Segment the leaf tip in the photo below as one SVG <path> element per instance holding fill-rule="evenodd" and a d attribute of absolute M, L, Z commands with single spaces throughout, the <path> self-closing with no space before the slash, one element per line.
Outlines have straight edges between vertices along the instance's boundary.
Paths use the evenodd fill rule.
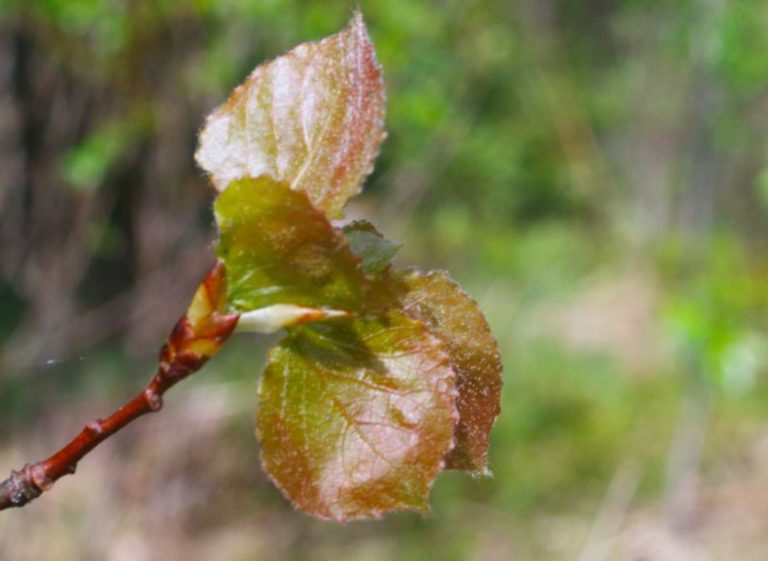
<path fill-rule="evenodd" d="M 366 28 L 363 16 L 362 11 L 358 3 L 354 10 L 348 26 L 353 29 L 361 29 L 365 32 Z"/>

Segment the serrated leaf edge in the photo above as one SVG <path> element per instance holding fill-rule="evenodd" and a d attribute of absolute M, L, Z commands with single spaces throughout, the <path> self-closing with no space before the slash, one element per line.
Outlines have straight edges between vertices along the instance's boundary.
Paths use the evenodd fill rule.
<path fill-rule="evenodd" d="M 434 269 L 424 272 L 414 267 L 409 267 L 399 271 L 405 275 L 411 275 L 429 278 L 441 276 L 464 296 L 477 306 L 477 310 L 481 309 L 477 300 L 470 295 L 450 276 L 449 272 L 443 269 Z M 499 390 L 500 396 L 503 389 L 503 364 L 497 340 L 491 330 L 485 314 L 481 314 L 484 321 L 483 332 L 494 341 L 493 360 L 499 367 L 500 386 Z M 475 476 L 482 476 L 489 477 L 493 475 L 488 465 L 488 446 L 485 450 L 483 456 L 483 468 L 474 470 L 458 468 L 462 471 L 467 471 Z M 492 431 L 501 412 L 501 404 L 499 399 L 493 412 L 493 420 L 489 429 L 488 436 Z M 443 341 L 443 339 L 426 324 L 421 322 L 432 335 Z M 408 307 L 402 306 L 402 310 L 409 318 L 420 321 L 408 312 Z M 457 419 L 454 428 L 458 426 L 461 419 Z M 451 450 L 446 453 L 446 459 Z M 454 372 L 458 379 L 458 373 Z M 456 443 L 454 436 L 454 448 Z"/>
<path fill-rule="evenodd" d="M 343 209 L 347 202 L 362 191 L 366 181 L 373 171 L 375 162 L 380 154 L 382 145 L 388 134 L 384 126 L 385 118 L 386 91 L 383 75 L 383 68 L 379 62 L 365 23 L 361 11 L 357 8 L 346 27 L 340 31 L 334 34 L 315 41 L 306 41 L 283 53 L 256 66 L 248 75 L 245 80 L 234 88 L 224 102 L 213 109 L 207 116 L 203 124 L 198 131 L 198 146 L 194 155 L 194 160 L 210 180 L 211 186 L 218 192 L 223 192 L 229 184 L 220 190 L 213 178 L 213 172 L 208 172 L 201 162 L 202 146 L 206 144 L 205 139 L 209 133 L 209 124 L 218 117 L 219 110 L 226 106 L 237 104 L 240 98 L 244 95 L 252 80 L 256 79 L 259 72 L 265 72 L 280 59 L 299 59 L 297 50 L 313 47 L 322 48 L 325 44 L 336 40 L 339 35 L 349 32 L 353 32 L 358 40 L 370 49 L 372 60 L 378 74 L 378 89 L 382 108 L 376 124 L 380 131 L 376 142 L 377 148 L 362 171 L 359 184 L 350 192 L 340 210 L 328 213 L 329 218 L 339 218 L 343 213 Z M 288 182 L 283 179 L 274 177 L 270 174 L 262 174 L 268 175 L 275 181 L 283 181 L 289 184 L 291 189 L 298 190 L 294 185 L 297 181 Z M 249 176 L 243 176 L 231 180 L 235 181 Z M 309 199 L 311 203 L 322 212 L 320 208 Z"/>
<path fill-rule="evenodd" d="M 414 511 L 426 516 L 432 513 L 429 501 L 431 491 L 441 472 L 445 470 L 445 458 L 456 445 L 454 432 L 452 429 L 450 438 L 442 455 L 442 459 L 434 468 L 434 472 L 430 474 L 428 478 L 429 482 L 420 498 L 423 502 L 423 506 L 402 505 L 386 511 L 380 510 L 372 511 L 364 514 L 341 517 L 314 512 L 306 512 L 299 508 L 293 501 L 285 489 L 272 474 L 268 467 L 262 450 L 259 455 L 262 470 L 283 496 L 294 508 L 321 520 L 328 520 L 343 523 L 374 518 L 379 520 L 384 515 L 391 512 Z M 450 370 L 452 386 L 447 394 L 450 399 L 451 413 L 451 421 L 454 428 L 459 421 L 459 414 L 457 406 L 457 401 L 459 394 L 456 384 L 457 373 L 453 367 L 449 352 L 445 347 L 445 343 L 431 331 L 423 321 L 406 314 L 409 320 L 419 325 L 426 336 L 432 339 L 434 343 L 438 343 L 440 351 L 440 365 Z M 258 420 L 259 409 L 258 405 L 254 416 L 255 424 L 255 435 L 258 442 L 262 441 Z M 266 364 L 270 363 L 272 355 L 278 352 L 281 340 L 271 348 L 267 356 Z M 262 396 L 263 373 L 258 382 L 257 395 Z M 284 338 L 289 336 L 292 328 L 287 328 L 288 333 Z"/>

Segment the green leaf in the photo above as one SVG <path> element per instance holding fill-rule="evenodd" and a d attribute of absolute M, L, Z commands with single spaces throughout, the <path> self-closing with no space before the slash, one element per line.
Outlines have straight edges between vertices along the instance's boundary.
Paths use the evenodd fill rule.
<path fill-rule="evenodd" d="M 270 354 L 260 388 L 260 408 L 257 415 L 257 432 L 262 444 L 262 462 L 265 470 L 295 506 L 318 517 L 339 520 L 376 516 L 394 509 L 428 510 L 428 493 L 453 442 L 453 425 L 456 419 L 454 375 L 444 345 L 419 322 L 394 311 L 386 316 L 336 321 L 291 329 L 289 334 Z"/>
<path fill-rule="evenodd" d="M 383 237 L 369 221 L 356 221 L 343 227 L 343 231 L 349 242 L 353 253 L 360 258 L 363 270 L 367 274 L 375 274 L 379 273 L 388 267 L 392 259 L 402 246 Z"/>
<path fill-rule="evenodd" d="M 313 206 L 304 191 L 292 191 L 287 184 L 277 182 L 265 176 L 255 179 L 235 180 L 216 200 L 214 210 L 220 233 L 217 254 L 226 266 L 228 281 L 228 304 L 234 311 L 245 312 L 277 304 L 285 304 L 350 311 L 359 308 L 364 280 L 358 257 L 354 256 L 342 234 L 332 227 L 323 213 Z"/>
<path fill-rule="evenodd" d="M 384 88 L 374 50 L 362 18 L 358 12 L 344 31 L 315 43 L 305 43 L 271 62 L 260 66 L 235 90 L 227 101 L 210 115 L 200 135 L 200 145 L 196 155 L 198 164 L 209 173 L 217 189 L 223 190 L 235 179 L 266 174 L 288 183 L 295 190 L 305 190 L 313 204 L 334 218 L 340 216 L 347 200 L 360 191 L 364 180 L 369 174 L 383 138 Z"/>
<path fill-rule="evenodd" d="M 449 352 L 451 363 L 457 375 L 456 383 L 459 394 L 457 402 L 459 421 L 455 429 L 456 445 L 446 457 L 446 468 L 467 470 L 480 474 L 487 474 L 487 454 L 489 434 L 496 417 L 500 413 L 501 367 L 499 351 L 489 327 L 476 302 L 443 272 L 433 272 L 425 275 L 414 271 L 398 274 L 392 283 L 400 282 L 400 303 L 408 315 L 424 322 L 432 332 L 444 342 Z"/>

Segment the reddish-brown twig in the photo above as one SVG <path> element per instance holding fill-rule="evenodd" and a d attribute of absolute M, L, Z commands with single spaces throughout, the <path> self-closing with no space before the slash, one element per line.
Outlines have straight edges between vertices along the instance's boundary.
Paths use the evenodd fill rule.
<path fill-rule="evenodd" d="M 233 331 L 239 319 L 239 314 L 223 314 L 222 309 L 226 293 L 224 270 L 222 263 L 217 263 L 208 274 L 195 294 L 186 315 L 179 320 L 160 353 L 158 371 L 143 391 L 107 418 L 89 422 L 73 440 L 46 460 L 32 464 L 27 464 L 19 471 L 12 471 L 10 477 L 0 484 L 0 510 L 23 506 L 50 489 L 59 478 L 74 472 L 79 461 L 103 441 L 144 414 L 162 409 L 163 394 L 174 385 L 198 370 L 221 346 Z"/>

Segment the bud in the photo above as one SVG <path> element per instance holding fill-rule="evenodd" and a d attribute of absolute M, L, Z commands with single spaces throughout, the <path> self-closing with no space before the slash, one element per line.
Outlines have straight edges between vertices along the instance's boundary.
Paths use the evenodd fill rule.
<path fill-rule="evenodd" d="M 299 324 L 334 318 L 347 318 L 352 316 L 349 312 L 337 310 L 312 308 L 289 304 L 278 304 L 242 313 L 236 328 L 237 332 L 273 333 L 283 328 Z"/>

